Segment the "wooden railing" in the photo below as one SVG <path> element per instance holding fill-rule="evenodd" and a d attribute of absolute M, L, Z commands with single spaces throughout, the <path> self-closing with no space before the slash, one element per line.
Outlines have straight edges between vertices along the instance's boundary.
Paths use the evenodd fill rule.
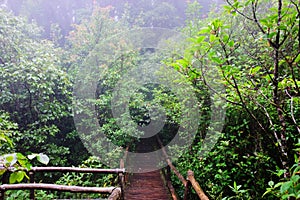
<path fill-rule="evenodd" d="M 4 184 L 0 185 L 0 200 L 4 200 L 6 190 L 19 190 L 19 189 L 23 190 L 27 189 L 30 190 L 30 199 L 35 199 L 35 190 L 48 190 L 67 191 L 77 193 L 93 193 L 110 194 L 108 200 L 115 200 L 122 199 L 124 191 L 123 191 L 125 183 L 124 182 L 124 177 L 126 173 L 124 168 L 116 169 L 102 169 L 84 168 L 62 167 L 33 167 L 28 173 L 30 179 L 30 183 L 10 184 Z M 34 176 L 36 172 L 68 172 L 87 173 L 98 174 L 96 173 L 103 174 L 117 174 L 119 177 L 119 183 L 120 187 L 88 187 L 72 186 L 52 184 L 39 183 L 35 183 Z M 8 168 L 8 172 L 13 170 Z M 2 181 L 5 182 L 7 181 Z"/>
<path fill-rule="evenodd" d="M 128 182 L 128 173 L 125 173 L 125 170 L 124 173 L 120 174 L 119 175 L 121 186 L 122 191 L 124 191 L 126 183 Z M 129 147 L 128 145 L 127 147 L 124 154 L 123 158 L 120 159 L 120 167 L 121 169 L 125 169 L 125 165 L 127 161 L 127 158 Z M 124 194 L 124 193 L 125 192 L 121 193 Z"/>
<path fill-rule="evenodd" d="M 209 200 L 209 199 L 204 192 L 197 181 L 196 180 L 194 176 L 194 172 L 192 170 L 188 170 L 187 174 L 187 178 L 184 178 L 172 163 L 170 159 L 162 142 L 158 136 L 157 135 L 157 140 L 163 153 L 165 158 L 168 165 L 164 170 L 163 172 L 167 183 L 167 185 L 171 193 L 173 200 L 177 200 L 179 199 L 171 182 L 171 171 L 176 175 L 183 185 L 185 189 L 183 200 L 187 200 L 189 199 L 189 195 L 191 188 L 193 188 L 197 194 L 200 200 Z"/>

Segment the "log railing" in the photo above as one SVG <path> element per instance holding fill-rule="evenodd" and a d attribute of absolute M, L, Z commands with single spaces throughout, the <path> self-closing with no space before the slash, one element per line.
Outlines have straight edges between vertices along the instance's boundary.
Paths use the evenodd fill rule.
<path fill-rule="evenodd" d="M 67 191 L 77 193 L 93 193 L 110 194 L 108 200 L 115 200 L 122 199 L 123 195 L 123 187 L 125 184 L 123 178 L 126 172 L 124 168 L 116 169 L 102 169 L 84 168 L 62 167 L 34 167 L 28 172 L 30 179 L 30 183 L 10 184 L 4 184 L 0 185 L 0 200 L 4 200 L 5 192 L 8 190 L 19 190 L 19 189 L 23 190 L 27 189 L 30 190 L 30 199 L 35 199 L 35 189 L 42 190 L 48 190 Z M 90 173 L 94 174 L 98 173 L 103 174 L 117 174 L 119 177 L 119 181 L 120 187 L 88 187 L 72 186 L 52 184 L 39 183 L 35 183 L 34 176 L 36 172 L 69 172 L 86 173 Z M 13 169 L 8 168 L 8 171 L 12 171 Z"/>
<path fill-rule="evenodd" d="M 120 184 L 122 191 L 122 200 L 124 196 L 124 192 L 123 192 L 125 188 L 125 186 L 128 180 L 128 173 L 125 173 L 125 170 L 124 173 L 119 173 L 119 178 Z M 125 164 L 127 160 L 128 150 L 129 150 L 129 146 L 127 146 L 127 147 L 124 154 L 123 158 L 120 159 L 120 169 L 125 169 Z"/>
<path fill-rule="evenodd" d="M 162 142 L 158 136 L 157 135 L 157 140 L 163 153 L 165 158 L 168 165 L 163 172 L 166 178 L 168 189 L 169 187 L 173 200 L 177 200 L 179 199 L 173 187 L 170 179 L 171 175 L 171 171 L 175 174 L 184 186 L 185 189 L 184 196 L 183 200 L 187 200 L 190 198 L 188 198 L 190 191 L 191 187 L 195 190 L 200 200 L 209 200 L 209 199 L 204 192 L 197 181 L 196 180 L 194 176 L 194 172 L 192 170 L 188 170 L 186 180 L 180 173 L 172 163 L 170 159 Z"/>

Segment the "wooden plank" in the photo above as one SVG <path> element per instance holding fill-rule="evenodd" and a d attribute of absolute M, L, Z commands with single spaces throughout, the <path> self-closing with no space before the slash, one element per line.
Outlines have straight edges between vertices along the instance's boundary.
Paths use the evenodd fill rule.
<path fill-rule="evenodd" d="M 24 184 L 6 184 L 0 185 L 0 189 L 1 191 L 14 190 L 34 189 L 43 190 L 48 190 L 67 191 L 72 192 L 93 193 L 107 193 L 109 194 L 113 192 L 116 188 L 117 187 L 88 187 L 74 186 L 58 185 L 54 184 L 36 183 L 28 183 Z"/>
<path fill-rule="evenodd" d="M 196 192 L 197 194 L 200 199 L 201 200 L 209 200 L 209 199 L 204 192 L 197 181 L 195 180 L 194 176 L 194 172 L 190 170 L 188 170 L 187 177 L 188 175 L 188 180 L 191 182 L 192 186 Z"/>

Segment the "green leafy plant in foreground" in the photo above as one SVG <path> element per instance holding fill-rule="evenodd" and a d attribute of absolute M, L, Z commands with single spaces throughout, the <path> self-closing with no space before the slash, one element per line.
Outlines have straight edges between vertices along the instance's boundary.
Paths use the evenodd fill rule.
<path fill-rule="evenodd" d="M 270 188 L 267 188 L 267 190 L 263 195 L 263 197 L 267 195 L 272 195 L 280 198 L 281 199 L 300 199 L 300 170 L 299 159 L 296 155 L 295 158 L 295 164 L 290 168 L 289 172 L 290 176 L 275 184 L 275 182 L 271 180 L 268 184 Z M 286 175 L 286 170 L 280 169 L 275 173 L 278 177 L 282 177 L 285 173 Z M 298 151 L 296 152 L 300 152 L 300 148 L 298 148 L 294 150 Z M 297 146 L 300 146 L 299 140 Z"/>
<path fill-rule="evenodd" d="M 237 185 L 237 184 L 234 180 L 234 184 L 233 186 L 229 186 L 233 193 L 234 191 L 235 195 L 233 196 L 223 198 L 222 200 L 232 200 L 230 199 L 239 200 L 243 200 L 248 199 L 248 200 L 252 198 L 249 195 L 248 190 L 242 189 L 241 190 L 242 186 L 243 185 Z"/>
<path fill-rule="evenodd" d="M 12 183 L 21 182 L 25 178 L 29 179 L 29 178 L 26 173 L 27 171 L 31 170 L 32 165 L 30 161 L 31 160 L 35 158 L 41 163 L 47 165 L 49 162 L 49 157 L 46 155 L 42 153 L 38 154 L 32 154 L 27 156 L 27 157 L 20 153 L 13 153 L 11 154 L 6 154 L 1 157 L 1 163 L 3 164 L 3 168 L 0 169 L 0 175 L 2 175 L 6 172 L 8 171 L 12 172 L 9 177 L 9 182 Z"/>
<path fill-rule="evenodd" d="M 27 171 L 31 170 L 32 165 L 30 161 L 35 158 L 41 163 L 47 165 L 49 162 L 49 157 L 43 153 L 35 154 L 31 154 L 26 157 L 21 153 L 7 153 L 10 151 L 14 151 L 14 144 L 10 138 L 18 134 L 18 125 L 10 121 L 8 113 L 4 112 L 0 112 L 0 151 L 2 155 L 0 158 L 0 176 L 7 172 L 11 172 L 9 178 L 9 182 L 12 183 L 21 182 L 25 178 L 29 179 L 26 173 Z"/>
<path fill-rule="evenodd" d="M 269 181 L 268 185 L 270 186 L 264 194 L 263 196 L 268 195 L 266 194 L 271 194 L 282 199 L 291 199 L 291 197 L 294 197 L 296 199 L 300 199 L 300 177 L 299 173 L 300 167 L 298 164 L 295 164 L 291 169 L 291 177 L 287 180 L 280 182 L 279 182 L 275 184 L 274 181 Z M 282 170 L 279 170 L 278 173 L 279 177 L 280 176 L 286 171 Z"/>

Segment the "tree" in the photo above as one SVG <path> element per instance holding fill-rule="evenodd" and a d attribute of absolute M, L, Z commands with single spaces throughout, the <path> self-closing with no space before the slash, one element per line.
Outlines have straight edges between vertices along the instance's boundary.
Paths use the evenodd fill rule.
<path fill-rule="evenodd" d="M 207 168 L 202 168 L 198 171 L 205 171 L 205 169 L 215 170 L 216 175 L 209 180 L 216 179 L 211 184 L 215 184 L 221 179 L 225 179 L 214 187 L 213 194 L 217 190 L 230 194 L 230 190 L 226 192 L 223 183 L 231 184 L 232 180 L 237 180 L 250 189 L 253 197 L 261 196 L 269 177 L 262 171 L 262 167 L 275 170 L 274 162 L 286 172 L 285 177 L 289 176 L 289 167 L 293 165 L 293 149 L 299 135 L 299 123 L 297 119 L 299 115 L 299 23 L 299 3 L 294 1 L 261 1 L 228 1 L 223 14 L 214 15 L 205 22 L 199 24 L 203 27 L 197 30 L 192 30 L 194 35 L 191 39 L 194 44 L 187 48 L 185 56 L 174 63 L 175 69 L 186 74 L 195 81 L 202 82 L 213 92 L 227 101 L 227 120 L 224 129 L 224 136 L 217 147 L 209 154 L 213 155 L 224 154 L 213 159 L 209 156 L 203 160 L 198 161 L 192 156 L 187 156 L 187 160 L 194 160 L 196 166 L 198 162 L 208 164 Z M 215 69 L 220 77 L 216 81 L 224 85 L 226 92 L 222 93 L 215 90 L 208 81 L 211 77 L 209 69 Z M 229 168 L 236 171 L 239 175 L 229 172 Z M 232 161 L 225 160 L 227 156 L 231 157 Z M 220 169 L 222 176 L 217 176 Z M 247 180 L 241 177 L 248 176 Z M 258 158 L 266 161 L 260 162 Z M 225 149 L 231 153 L 227 154 Z M 235 166 L 239 166 L 237 171 Z M 256 174 L 251 174 L 254 170 Z M 255 181 L 259 177 L 260 181 Z M 211 163 L 206 161 L 210 159 Z"/>
<path fill-rule="evenodd" d="M 0 37 L 0 68 L 1 72 L 0 75 L 2 82 L 1 86 L 0 109 L 9 113 L 13 122 L 17 123 L 21 134 L 11 139 L 15 142 L 17 151 L 26 154 L 30 153 L 43 152 L 54 158 L 51 163 L 56 165 L 65 163 L 69 151 L 67 147 L 57 145 L 55 142 L 62 139 L 55 137 L 60 131 L 58 127 L 59 121 L 70 115 L 71 108 L 70 107 L 71 98 L 70 93 L 71 84 L 67 75 L 62 69 L 59 54 L 61 54 L 61 50 L 55 48 L 51 42 L 40 39 L 40 29 L 34 24 L 27 24 L 23 18 L 17 17 L 3 10 L 0 10 L 0 23 L 2 27 Z"/>

